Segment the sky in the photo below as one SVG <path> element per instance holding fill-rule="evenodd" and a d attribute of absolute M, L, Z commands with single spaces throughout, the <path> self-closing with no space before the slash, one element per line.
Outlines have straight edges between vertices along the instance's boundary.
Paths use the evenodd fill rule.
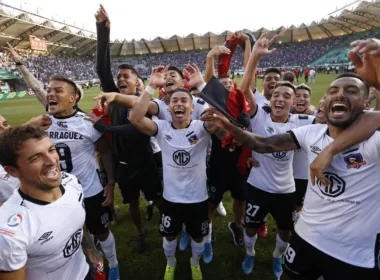
<path fill-rule="evenodd" d="M 271 30 L 283 26 L 288 27 L 292 25 L 298 26 L 303 23 L 309 24 L 313 21 L 318 21 L 323 18 L 328 18 L 328 14 L 356 0 L 261 0 L 237 0 L 233 1 L 221 0 L 189 0 L 185 1 L 171 0 L 141 0 L 137 1 L 110 0 L 102 2 L 111 20 L 111 39 L 128 40 L 134 39 L 138 40 L 142 38 L 151 40 L 159 36 L 167 39 L 173 35 L 186 36 L 191 33 L 202 35 L 210 31 L 218 34 L 226 30 L 235 31 L 243 29 L 256 30 L 264 27 Z M 38 13 L 46 17 L 56 19 L 95 32 L 95 20 L 94 16 L 99 6 L 100 2 L 92 0 L 0 0 L 2 2 L 34 13 Z"/>

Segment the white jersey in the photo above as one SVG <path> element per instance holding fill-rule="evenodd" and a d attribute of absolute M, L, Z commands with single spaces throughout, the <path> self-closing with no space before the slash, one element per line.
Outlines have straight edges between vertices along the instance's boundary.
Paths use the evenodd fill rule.
<path fill-rule="evenodd" d="M 378 262 L 380 231 L 380 224 L 378 220 L 380 215 L 380 190 L 379 186 L 380 178 L 379 168 L 380 164 L 380 132 L 376 132 L 372 137 L 357 145 L 350 147 L 345 151 L 335 156 L 333 161 L 323 174 L 333 183 L 329 186 L 322 186 L 319 181 L 315 186 L 309 181 L 302 212 L 295 228 L 297 234 L 310 244 L 327 254 L 346 263 L 360 267 L 373 268 Z M 334 141 L 328 134 L 328 126 L 323 124 L 317 124 L 292 130 L 292 131 L 300 146 L 307 152 L 309 165 L 325 147 Z"/>
<path fill-rule="evenodd" d="M 18 179 L 11 176 L 7 173 L 1 165 L 0 166 L 0 202 L 4 203 L 12 195 L 14 191 L 20 187 L 20 182 Z"/>
<path fill-rule="evenodd" d="M 85 120 L 85 114 L 81 112 L 77 112 L 76 114 L 70 117 L 60 119 L 50 116 L 52 123 L 47 132 L 49 137 L 53 142 L 56 147 L 60 160 L 61 170 L 75 175 L 80 181 L 83 187 L 85 197 L 91 197 L 100 193 L 103 189 L 98 172 L 99 166 L 96 157 L 94 143 L 103 135 L 97 131 L 89 121 Z"/>
<path fill-rule="evenodd" d="M 163 176 L 164 188 L 163 197 L 168 201 L 176 203 L 196 203 L 205 201 L 208 197 L 206 183 L 206 160 L 207 149 L 211 138 L 209 133 L 204 127 L 204 122 L 195 120 L 191 122 L 187 128 L 183 129 L 177 129 L 173 128 L 171 122 L 159 120 L 155 121 L 158 129 L 156 137 L 162 150 L 163 170 Z"/>
<path fill-rule="evenodd" d="M 83 280 L 88 272 L 89 268 L 82 250 L 81 245 L 83 234 L 82 229 L 85 222 L 85 214 L 82 188 L 75 176 L 62 172 L 62 183 L 60 187 L 62 192 L 62 197 L 52 203 L 48 203 L 31 198 L 20 191 L 16 191 L 0 209 L 0 271 L 15 271 L 25 266 L 27 280 Z"/>
<path fill-rule="evenodd" d="M 194 120 L 199 120 L 203 112 L 208 108 L 208 104 L 202 99 L 201 98 L 193 97 L 192 101 L 194 106 L 194 109 L 191 115 L 191 119 Z M 164 102 L 164 101 L 157 99 L 156 99 L 152 102 L 155 102 L 158 106 L 158 113 L 157 117 L 161 120 L 165 120 L 170 121 L 172 120 L 172 117 L 169 111 L 169 105 Z"/>
<path fill-rule="evenodd" d="M 311 70 L 310 71 L 310 75 L 311 77 L 315 77 L 316 73 L 317 72 L 313 69 Z"/>
<path fill-rule="evenodd" d="M 252 154 L 254 158 L 260 162 L 260 166 L 257 168 L 252 168 L 248 178 L 248 183 L 257 188 L 270 193 L 291 193 L 295 191 L 295 186 L 293 174 L 293 161 L 294 151 L 285 151 L 281 152 L 278 152 L 262 154 L 253 152 Z M 265 137 L 269 137 L 278 134 L 285 133 L 294 128 L 313 123 L 315 117 L 304 115 L 297 115 L 289 114 L 288 122 L 282 123 L 277 123 L 272 121 L 270 112 L 262 108 L 258 107 L 256 114 L 253 118 L 251 118 L 249 130 L 253 133 Z"/>
<path fill-rule="evenodd" d="M 260 107 L 266 106 L 264 105 L 270 106 L 270 101 L 266 99 L 266 97 L 260 92 L 256 89 L 254 93 L 255 101 L 256 99 L 256 104 Z"/>

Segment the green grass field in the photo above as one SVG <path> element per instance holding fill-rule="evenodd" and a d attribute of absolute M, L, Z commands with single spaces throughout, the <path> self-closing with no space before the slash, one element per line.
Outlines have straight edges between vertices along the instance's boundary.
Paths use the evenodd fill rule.
<path fill-rule="evenodd" d="M 267 280 L 276 279 L 272 274 L 272 254 L 275 244 L 275 225 L 270 218 L 268 224 L 269 234 L 267 238 L 258 240 L 256 247 L 256 261 L 253 275 L 245 276 L 242 271 L 241 266 L 246 249 L 239 248 L 234 245 L 231 235 L 226 225 L 232 218 L 232 201 L 229 193 L 224 196 L 223 202 L 228 213 L 227 217 L 216 217 L 213 222 L 213 230 L 215 231 L 217 240 L 213 247 L 214 251 L 214 258 L 211 264 L 201 264 L 204 280 L 233 280 L 248 279 Z M 148 230 L 146 253 L 138 255 L 135 250 L 136 231 L 128 213 L 128 205 L 121 205 L 121 198 L 118 188 L 115 193 L 116 204 L 121 206 L 121 223 L 117 226 L 111 228 L 116 240 L 121 279 L 157 280 L 162 279 L 166 263 L 166 259 L 162 247 L 162 240 L 159 235 L 158 230 L 159 217 L 156 208 L 153 219 L 144 223 Z M 6 118 L 11 125 L 18 125 L 37 115 L 44 113 L 44 109 L 34 96 L 10 100 L 0 100 L 0 114 Z M 177 260 L 176 279 L 181 280 L 191 279 L 189 259 L 191 255 L 190 249 L 185 252 L 177 252 Z M 317 105 L 320 99 L 324 94 L 327 87 L 336 76 L 321 74 L 317 76 L 316 83 L 312 85 L 313 93 L 313 105 Z M 85 97 L 80 103 L 80 108 L 89 113 L 95 104 L 91 99 L 99 92 L 98 87 L 85 91 Z M 145 218 L 145 203 L 142 202 L 143 214 Z M 261 80 L 257 88 L 261 89 Z M 301 78 L 299 82 L 305 82 Z"/>

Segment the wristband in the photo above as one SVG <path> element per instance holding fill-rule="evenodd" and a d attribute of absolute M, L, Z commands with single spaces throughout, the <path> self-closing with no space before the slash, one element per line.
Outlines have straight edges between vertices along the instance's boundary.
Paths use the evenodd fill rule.
<path fill-rule="evenodd" d="M 20 61 L 19 61 L 15 63 L 17 67 L 18 66 L 23 66 L 24 64 Z"/>
<path fill-rule="evenodd" d="M 153 96 L 153 94 L 154 94 L 156 90 L 150 86 L 148 85 L 145 89 L 146 92 Z"/>

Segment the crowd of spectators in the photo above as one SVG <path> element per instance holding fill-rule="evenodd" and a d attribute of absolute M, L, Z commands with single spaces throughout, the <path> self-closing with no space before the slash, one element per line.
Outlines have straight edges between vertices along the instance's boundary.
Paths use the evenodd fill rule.
<path fill-rule="evenodd" d="M 60 73 L 65 75 L 76 81 L 90 80 L 98 78 L 95 69 L 95 57 L 44 56 L 27 53 L 22 53 L 24 63 L 35 75 L 42 83 L 47 83 L 50 76 L 54 73 Z M 274 46 L 277 50 L 273 55 L 267 56 L 262 59 L 259 66 L 263 68 L 270 67 L 274 67 L 305 66 L 310 64 L 338 46 L 351 37 L 347 35 L 339 37 L 309 41 L 286 43 L 278 43 Z M 205 69 L 207 51 L 186 51 L 188 52 L 169 53 L 142 55 L 131 57 L 118 57 L 112 58 L 112 71 L 116 75 L 118 65 L 125 63 L 133 65 L 139 72 L 142 77 L 148 77 L 151 71 L 152 67 L 160 65 L 173 65 L 182 68 L 187 64 L 191 62 L 196 63 L 201 70 Z M 238 47 L 233 57 L 231 63 L 231 71 L 238 71 L 243 69 L 243 51 Z M 21 75 L 15 66 L 6 57 L 2 57 L 2 61 L 0 67 L 4 68 L 17 76 Z M 369 32 L 361 38 L 379 37 L 380 31 L 375 32 Z M 347 50 L 343 47 L 342 52 Z M 334 53 L 334 58 L 338 55 Z M 344 58 L 341 62 L 346 62 Z"/>

